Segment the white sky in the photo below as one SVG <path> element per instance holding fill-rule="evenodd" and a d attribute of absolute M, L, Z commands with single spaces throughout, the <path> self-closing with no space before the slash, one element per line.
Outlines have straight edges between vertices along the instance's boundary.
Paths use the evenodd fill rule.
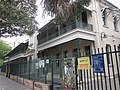
<path fill-rule="evenodd" d="M 8 38 L 0 38 L 1 39 L 2 39 L 6 42 L 11 46 L 12 46 L 12 48 L 16 47 L 19 43 L 25 42 L 29 37 L 25 35 L 23 36 L 20 37 L 20 36 Z M 36 21 L 37 20 L 39 24 L 38 27 L 40 28 L 44 25 L 51 20 L 51 17 L 48 16 L 44 18 L 42 16 L 42 9 L 40 5 L 40 1 L 42 0 L 37 0 L 38 10 L 37 15 L 39 16 L 36 17 Z M 107 0 L 109 1 L 119 8 L 120 8 L 120 0 Z"/>
<path fill-rule="evenodd" d="M 13 48 L 20 44 L 20 43 L 25 42 L 26 42 L 27 39 L 29 39 L 29 36 L 25 35 L 23 36 L 18 36 L 16 37 L 14 36 L 10 38 L 9 37 L 7 38 L 0 38 L 1 39 L 3 40 Z M 39 24 L 38 27 L 40 28 L 50 21 L 52 19 L 50 18 L 52 17 L 48 16 L 44 18 L 42 16 L 42 9 L 40 4 L 41 0 L 37 0 L 38 12 L 37 13 L 38 17 L 37 15 L 36 20 L 37 20 Z"/>
<path fill-rule="evenodd" d="M 106 0 L 110 2 L 119 8 L 120 8 L 120 0 Z"/>

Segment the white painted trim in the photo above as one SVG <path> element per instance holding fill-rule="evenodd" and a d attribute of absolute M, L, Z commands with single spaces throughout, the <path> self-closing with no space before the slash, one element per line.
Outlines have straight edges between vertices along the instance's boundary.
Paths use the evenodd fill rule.
<path fill-rule="evenodd" d="M 74 29 L 74 30 L 68 32 L 55 38 L 45 42 L 45 43 L 39 45 L 38 47 L 38 51 L 43 50 L 47 48 L 49 48 L 63 43 L 68 42 L 77 38 L 79 38 L 87 40 L 95 41 L 95 32 L 82 30 L 78 29 Z"/>
<path fill-rule="evenodd" d="M 21 53 L 19 54 L 18 54 L 9 58 L 10 59 L 5 60 L 4 63 L 15 60 L 16 59 L 23 57 L 27 57 L 26 56 L 25 54 L 27 53 Z"/>

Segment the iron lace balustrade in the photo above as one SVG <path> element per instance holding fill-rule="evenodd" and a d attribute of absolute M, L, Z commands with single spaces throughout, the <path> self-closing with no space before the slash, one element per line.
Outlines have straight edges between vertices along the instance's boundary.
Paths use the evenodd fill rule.
<path fill-rule="evenodd" d="M 48 37 L 39 38 L 39 35 L 38 38 L 38 45 L 39 45 L 45 42 L 57 37 L 66 33 L 72 30 L 79 29 L 89 31 L 93 31 L 93 25 L 85 23 L 79 22 L 75 23 L 77 22 L 73 22 L 69 24 L 65 27 L 56 32 L 52 33 L 53 34 L 46 36 Z"/>

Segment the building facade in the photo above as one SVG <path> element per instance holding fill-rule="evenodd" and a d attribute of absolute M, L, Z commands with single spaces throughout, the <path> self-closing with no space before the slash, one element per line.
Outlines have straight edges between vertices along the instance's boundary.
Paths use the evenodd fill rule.
<path fill-rule="evenodd" d="M 55 25 L 53 21 L 51 21 L 40 29 L 39 32 L 38 36 L 37 34 L 38 46 L 37 44 L 38 57 L 49 56 L 53 55 L 53 56 L 57 55 L 61 55 L 63 56 L 68 55 L 72 56 L 77 49 L 78 48 L 81 56 L 83 56 L 89 53 L 90 53 L 91 49 L 103 48 L 107 46 L 109 49 L 109 46 L 113 46 L 112 47 L 115 45 L 119 46 L 120 38 L 120 9 L 105 0 L 91 0 L 90 6 L 85 9 L 80 15 L 80 18 L 76 20 L 70 19 L 61 25 Z M 79 49 L 78 47 L 79 45 Z"/>
<path fill-rule="evenodd" d="M 26 54 L 25 55 L 26 61 L 35 60 L 36 58 L 56 57 L 56 61 L 52 61 L 54 69 L 54 79 L 57 78 L 64 78 L 64 58 L 79 57 L 89 56 L 96 53 L 103 52 L 101 53 L 107 52 L 111 52 L 111 48 L 114 52 L 114 45 L 118 46 L 115 50 L 120 51 L 120 13 L 120 9 L 115 6 L 106 0 L 91 0 L 89 7 L 85 7 L 85 9 L 80 15 L 78 19 L 75 19 L 71 18 L 67 21 L 63 23 L 60 25 L 56 25 L 53 20 L 52 20 L 41 28 L 39 31 L 32 36 L 30 38 L 28 46 L 26 50 Z M 118 55 L 118 60 L 119 61 L 115 60 L 116 55 L 113 55 L 113 57 L 107 53 L 104 59 L 106 73 L 107 74 L 105 75 L 110 77 L 111 74 L 113 76 L 118 74 L 118 70 L 120 70 L 120 67 L 115 66 L 119 66 L 120 60 L 120 52 L 117 55 Z M 38 69 L 38 64 L 39 63 L 31 63 L 31 67 L 34 67 L 33 69 L 31 68 L 31 74 L 37 75 L 41 72 L 45 70 L 46 70 L 47 75 L 51 75 L 50 73 L 51 69 L 49 65 L 48 66 L 49 61 L 48 61 L 46 65 L 49 69 L 44 68 L 44 64 L 39 64 L 42 68 Z M 82 77 L 86 78 L 85 77 L 84 71 L 79 70 L 78 72 L 80 77 L 79 78 L 79 82 Z M 91 71 L 93 70 L 92 65 L 92 61 L 90 61 L 91 67 Z M 7 63 L 11 60 L 6 60 L 3 62 Z M 88 75 L 91 75 L 89 71 Z M 45 60 L 50 60 L 48 58 Z M 94 90 L 96 89 L 92 89 L 90 90 Z M 113 70 L 114 67 L 114 72 Z"/>
<path fill-rule="evenodd" d="M 120 44 L 120 9 L 115 6 L 106 0 L 91 0 L 89 7 L 85 7 L 86 9 L 82 12 L 81 13 L 79 19 L 77 19 L 75 20 L 71 18 L 67 21 L 60 25 L 58 25 L 54 24 L 54 20 L 52 20 L 41 28 L 42 29 L 39 29 L 38 33 L 35 33 L 32 37 L 31 35 L 29 40 L 28 47 L 28 48 L 26 52 L 27 57 L 33 59 L 38 58 L 36 57 L 53 56 L 73 56 L 75 52 L 79 52 L 80 56 L 83 56 L 88 54 L 89 52 L 90 54 L 91 49 L 103 48 L 107 46 L 107 47 L 117 45 L 119 48 Z"/>

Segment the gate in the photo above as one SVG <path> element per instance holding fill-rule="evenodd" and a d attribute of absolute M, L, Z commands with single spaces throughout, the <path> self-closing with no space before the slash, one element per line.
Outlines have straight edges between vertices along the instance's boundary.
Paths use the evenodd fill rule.
<path fill-rule="evenodd" d="M 118 47 L 117 49 L 115 45 L 112 49 L 110 45 L 109 47 L 93 50 L 91 50 L 91 55 L 85 56 L 77 57 L 77 55 L 74 57 L 61 58 L 57 59 L 55 58 L 51 58 L 52 70 L 52 82 L 53 90 L 64 90 L 62 89 L 69 90 L 120 90 L 120 51 Z M 56 63 L 58 66 L 58 62 L 60 66 L 61 64 L 60 69 L 58 76 L 59 74 L 59 77 L 56 76 L 57 72 L 55 65 Z M 70 74 L 67 78 L 67 73 L 65 69 L 67 67 L 65 66 L 70 66 L 73 68 L 69 68 L 69 70 Z M 71 69 L 72 72 L 70 72 Z M 61 74 L 61 78 L 60 76 Z"/>
<path fill-rule="evenodd" d="M 78 90 L 120 90 L 120 51 L 116 50 L 117 49 L 115 45 L 112 51 L 111 47 L 106 47 L 105 49 L 101 48 L 101 49 L 94 50 L 94 54 L 92 51 L 92 53 L 89 57 L 90 63 L 90 67 L 89 69 L 85 69 L 86 67 L 79 69 L 78 70 Z"/>

